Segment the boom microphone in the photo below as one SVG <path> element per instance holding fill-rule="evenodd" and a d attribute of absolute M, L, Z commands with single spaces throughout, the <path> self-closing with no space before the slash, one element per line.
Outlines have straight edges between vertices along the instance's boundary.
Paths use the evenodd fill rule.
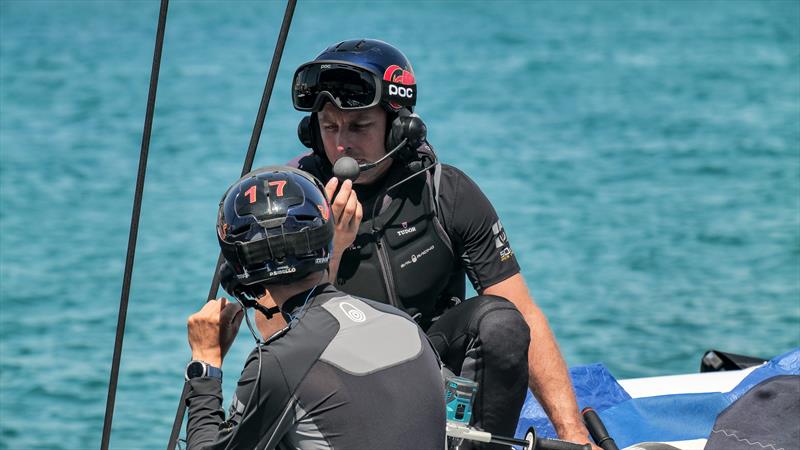
<path fill-rule="evenodd" d="M 351 157 L 345 156 L 337 160 L 333 167 L 333 173 L 336 178 L 342 180 L 348 180 L 355 181 L 358 177 L 360 175 L 361 169 L 357 161 Z"/>
<path fill-rule="evenodd" d="M 350 179 L 351 181 L 355 181 L 362 172 L 372 169 L 405 146 L 408 141 L 405 137 L 396 147 L 378 160 L 370 163 L 360 164 L 353 158 L 348 156 L 343 156 L 337 160 L 333 167 L 333 173 L 336 178 L 342 180 Z"/>

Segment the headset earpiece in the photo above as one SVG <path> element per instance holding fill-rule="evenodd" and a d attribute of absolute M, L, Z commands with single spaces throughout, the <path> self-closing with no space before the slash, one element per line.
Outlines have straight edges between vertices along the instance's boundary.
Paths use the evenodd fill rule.
<path fill-rule="evenodd" d="M 385 146 L 387 153 L 401 144 L 403 139 L 407 139 L 406 144 L 392 157 L 404 163 L 408 163 L 417 159 L 416 150 L 427 138 L 427 127 L 419 116 L 404 108 L 398 112 L 396 117 L 388 124 L 389 128 L 386 138 Z M 316 112 L 302 118 L 298 125 L 297 131 L 300 142 L 305 146 L 312 149 L 323 161 L 327 161 L 319 130 L 319 125 Z"/>
<path fill-rule="evenodd" d="M 403 148 L 394 155 L 396 159 L 406 163 L 417 159 L 416 151 L 417 147 L 425 141 L 427 134 L 427 130 L 426 126 L 420 117 L 404 108 L 398 112 L 397 117 L 391 122 L 388 134 L 386 140 L 386 148 L 387 152 L 395 148 L 405 139 L 408 139 Z"/>
<path fill-rule="evenodd" d="M 302 118 L 298 125 L 298 129 L 297 131 L 300 142 L 305 146 L 312 149 L 314 153 L 321 157 L 323 161 L 327 161 L 319 129 L 319 124 L 316 112 Z"/>
<path fill-rule="evenodd" d="M 223 261 L 219 268 L 220 280 L 220 284 L 227 293 L 232 296 L 239 298 L 237 288 L 239 284 L 236 279 L 236 275 L 233 269 L 227 261 Z"/>
<path fill-rule="evenodd" d="M 243 302 L 248 307 L 252 306 L 253 301 L 263 295 L 263 288 L 257 284 L 248 286 L 240 283 L 235 272 L 228 261 L 223 261 L 219 269 L 220 277 L 220 284 L 227 293 Z"/>
<path fill-rule="evenodd" d="M 304 146 L 309 148 L 313 148 L 313 136 L 312 131 L 310 126 L 311 116 L 309 115 L 302 118 L 298 125 L 297 131 L 298 137 L 300 141 Z"/>

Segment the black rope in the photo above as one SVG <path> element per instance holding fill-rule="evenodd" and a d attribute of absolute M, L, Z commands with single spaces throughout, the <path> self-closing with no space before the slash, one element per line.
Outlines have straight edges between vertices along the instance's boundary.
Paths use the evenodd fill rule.
<path fill-rule="evenodd" d="M 291 23 L 296 4 L 296 0 L 288 0 L 281 27 L 271 63 L 270 68 L 251 137 L 248 149 L 240 176 L 242 176 L 251 171 L 263 127 L 281 59 Z M 219 268 L 223 261 L 223 257 L 220 252 L 217 263 L 208 297 L 209 300 L 216 298 L 220 283 Z"/>
<path fill-rule="evenodd" d="M 112 363 L 101 444 L 101 450 L 108 450 L 113 415 L 125 326 L 137 237 L 147 162 L 152 126 L 166 21 L 169 0 L 161 0 L 152 67 L 140 155 L 127 252 L 116 334 L 115 344 Z"/>
<path fill-rule="evenodd" d="M 297 0 L 288 0 L 265 86 L 242 170 L 241 176 L 251 171 L 263 126 L 266 116 L 277 74 L 291 23 Z M 177 443 L 186 408 L 185 399 L 188 392 L 188 383 L 185 382 L 168 443 L 167 450 L 173 450 Z M 216 298 L 220 282 L 219 269 L 224 259 L 220 252 L 217 262 L 208 296 L 208 300 Z"/>

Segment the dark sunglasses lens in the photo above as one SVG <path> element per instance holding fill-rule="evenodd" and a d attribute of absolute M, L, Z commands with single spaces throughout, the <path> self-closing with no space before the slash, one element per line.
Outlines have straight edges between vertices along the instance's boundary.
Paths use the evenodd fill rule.
<path fill-rule="evenodd" d="M 293 85 L 293 99 L 295 107 L 301 109 L 308 109 L 312 108 L 316 100 L 318 93 L 319 66 L 313 65 L 304 67 L 296 73 Z"/>
<path fill-rule="evenodd" d="M 347 68 L 335 68 L 323 71 L 320 75 L 319 92 L 329 92 L 338 102 L 338 106 L 345 109 L 369 106 L 376 100 L 376 88 L 373 77 L 367 72 L 354 70 Z"/>
<path fill-rule="evenodd" d="M 304 67 L 295 77 L 293 96 L 296 108 L 309 109 L 313 108 L 319 95 L 324 92 L 332 96 L 340 108 L 345 109 L 367 107 L 377 103 L 379 92 L 376 87 L 374 77 L 369 73 L 359 69 L 337 65 L 324 64 Z"/>

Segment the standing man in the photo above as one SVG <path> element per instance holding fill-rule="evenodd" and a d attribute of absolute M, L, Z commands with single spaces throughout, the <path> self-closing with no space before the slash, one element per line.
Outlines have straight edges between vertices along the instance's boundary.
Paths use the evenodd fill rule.
<path fill-rule="evenodd" d="M 187 438 L 187 449 L 443 449 L 445 444 L 444 390 L 437 357 L 423 332 L 409 316 L 391 306 L 342 293 L 329 283 L 327 271 L 332 249 L 333 222 L 322 184 L 306 173 L 287 167 L 268 167 L 247 174 L 229 188 L 220 204 L 217 231 L 225 261 L 221 269 L 221 282 L 226 291 L 237 299 L 238 304 L 222 299 L 210 301 L 188 320 L 188 335 L 193 359 L 186 368 L 186 379 L 189 384 Z M 255 322 L 265 339 L 273 310 L 261 303 L 267 288 L 289 326 L 258 344 L 245 363 L 226 421 L 222 410 L 221 371 L 223 359 L 245 314 L 242 307 L 253 307 L 263 314 Z"/>
<path fill-rule="evenodd" d="M 425 125 L 413 112 L 418 92 L 411 64 L 397 48 L 377 40 L 349 40 L 330 46 L 314 60 L 298 67 L 293 80 L 293 102 L 295 109 L 310 113 L 300 122 L 298 137 L 312 151 L 292 163 L 326 182 L 326 191 L 333 200 L 332 209 L 337 221 L 330 277 L 342 291 L 382 301 L 406 310 L 427 332 L 447 366 L 457 374 L 476 380 L 479 384 L 472 424 L 495 434 L 513 435 L 528 385 L 547 412 L 561 438 L 581 443 L 590 441 L 582 423 L 566 367 L 545 316 L 531 298 L 496 211 L 474 182 L 455 167 L 439 164 L 425 137 Z M 466 276 L 480 295 L 465 300 Z M 355 182 L 341 179 L 348 171 L 357 174 Z"/>

